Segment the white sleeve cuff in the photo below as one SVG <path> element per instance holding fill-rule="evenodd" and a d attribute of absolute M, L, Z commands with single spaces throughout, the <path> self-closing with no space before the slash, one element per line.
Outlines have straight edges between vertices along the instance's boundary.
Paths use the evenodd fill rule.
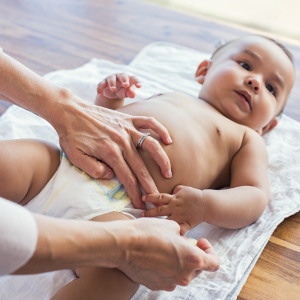
<path fill-rule="evenodd" d="M 27 263 L 34 253 L 35 252 L 38 236 L 38 232 L 37 225 L 33 216 L 26 208 L 7 200 L 0 198 L 0 276 L 12 273 Z"/>

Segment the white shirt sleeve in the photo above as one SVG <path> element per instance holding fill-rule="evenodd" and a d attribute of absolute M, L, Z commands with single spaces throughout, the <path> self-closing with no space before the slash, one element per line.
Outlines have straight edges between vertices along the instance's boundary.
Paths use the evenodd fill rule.
<path fill-rule="evenodd" d="M 0 198 L 0 276 L 2 275 L 9 274 L 15 271 L 25 264 L 31 258 L 35 251 L 38 237 L 38 232 L 37 225 L 33 216 L 26 208 L 7 200 Z"/>

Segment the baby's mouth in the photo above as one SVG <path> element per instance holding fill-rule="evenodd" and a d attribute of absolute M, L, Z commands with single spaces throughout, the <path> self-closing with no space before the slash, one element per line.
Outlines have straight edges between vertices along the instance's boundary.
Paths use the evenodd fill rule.
<path fill-rule="evenodd" d="M 251 101 L 251 96 L 247 91 L 243 90 L 238 90 L 240 91 L 234 91 L 238 94 L 243 97 L 248 104 L 250 109 L 251 110 L 252 110 Z"/>

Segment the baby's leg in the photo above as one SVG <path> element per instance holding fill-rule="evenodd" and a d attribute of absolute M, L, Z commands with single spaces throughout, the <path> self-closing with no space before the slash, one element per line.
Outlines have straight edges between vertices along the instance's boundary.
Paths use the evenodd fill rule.
<path fill-rule="evenodd" d="M 83 300 L 98 300 L 102 299 L 117 300 L 127 300 L 131 299 L 138 289 L 139 285 L 126 276 L 124 273 L 117 269 L 113 269 L 97 267 L 90 267 L 88 268 L 82 268 L 76 269 L 76 273 L 79 278 L 74 280 L 59 290 L 51 300 Z M 128 216 L 117 212 L 112 212 L 94 218 L 92 221 L 104 222 L 118 220 L 125 220 L 132 219 Z"/>
<path fill-rule="evenodd" d="M 56 171 L 60 163 L 59 150 L 56 146 L 42 141 L 27 139 L 22 140 L 16 140 L 0 141 L 0 197 L 6 198 L 22 205 L 27 203 L 40 192 Z"/>

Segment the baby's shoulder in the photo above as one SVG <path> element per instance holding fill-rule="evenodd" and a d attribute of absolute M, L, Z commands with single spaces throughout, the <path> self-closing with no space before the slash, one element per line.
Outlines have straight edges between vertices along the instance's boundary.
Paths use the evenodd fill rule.
<path fill-rule="evenodd" d="M 246 128 L 244 128 L 244 133 L 241 148 L 246 147 L 250 149 L 251 149 L 252 152 L 257 151 L 267 153 L 266 147 L 261 135 L 260 135 L 255 131 L 252 129 L 248 127 L 242 126 Z"/>

